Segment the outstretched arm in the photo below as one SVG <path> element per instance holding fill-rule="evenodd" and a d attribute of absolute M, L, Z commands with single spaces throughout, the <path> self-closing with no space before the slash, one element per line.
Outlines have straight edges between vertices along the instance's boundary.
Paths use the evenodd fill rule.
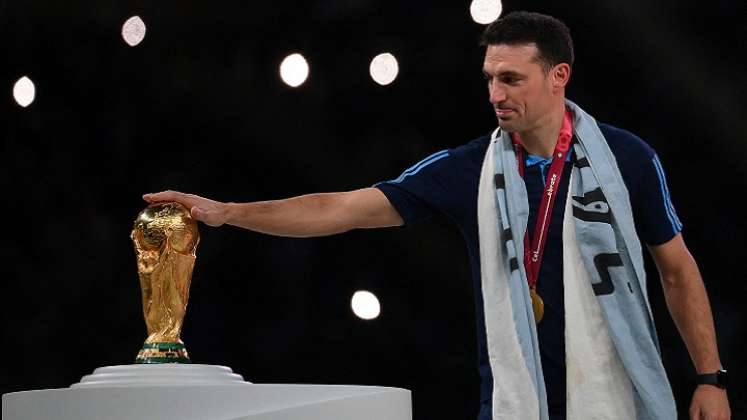
<path fill-rule="evenodd" d="M 402 219 L 383 193 L 374 187 L 345 192 L 311 194 L 281 200 L 263 201 L 247 203 L 224 203 L 191 194 L 169 191 L 151 194 L 146 194 L 142 197 L 148 202 L 173 201 L 179 202 L 189 208 L 194 218 L 211 226 L 218 226 L 228 224 L 271 235 L 291 237 L 310 237 L 331 235 L 359 228 L 371 228 L 397 226 L 404 224 Z"/>
<path fill-rule="evenodd" d="M 687 248 L 680 233 L 670 241 L 662 245 L 649 247 L 660 274 L 667 306 L 684 341 L 698 373 L 712 373 L 722 368 L 718 353 L 713 319 L 707 295 L 697 264 Z M 690 410 L 690 419 L 729 419 L 730 413 L 726 391 L 710 385 L 699 385 L 694 394 Z"/>

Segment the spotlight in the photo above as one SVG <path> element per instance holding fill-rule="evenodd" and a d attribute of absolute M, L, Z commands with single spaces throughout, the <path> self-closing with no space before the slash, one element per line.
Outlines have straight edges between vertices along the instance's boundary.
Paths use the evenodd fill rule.
<path fill-rule="evenodd" d="M 501 0 L 472 0 L 470 7 L 470 13 L 474 22 L 481 24 L 489 24 L 496 20 L 500 15 L 502 11 L 502 5 Z"/>
<path fill-rule="evenodd" d="M 16 102 L 22 107 L 26 107 L 31 104 L 34 100 L 35 96 L 35 85 L 28 77 L 24 76 L 15 83 L 13 90 L 13 95 Z"/>
<path fill-rule="evenodd" d="M 122 36 L 126 43 L 132 47 L 136 46 L 144 39 L 146 31 L 146 27 L 142 19 L 138 16 L 133 16 L 126 21 L 123 25 L 122 30 Z"/>
<path fill-rule="evenodd" d="M 354 294 L 351 300 L 351 306 L 354 313 L 360 318 L 367 320 L 373 319 L 379 316 L 380 312 L 380 305 L 379 301 L 375 295 L 368 291 L 361 290 L 354 293 Z"/>
<path fill-rule="evenodd" d="M 286 57 L 282 62 L 280 66 L 280 75 L 283 81 L 288 85 L 292 87 L 297 87 L 304 83 L 308 76 L 309 72 L 309 67 L 305 58 L 301 54 L 295 53 Z"/>
<path fill-rule="evenodd" d="M 399 70 L 396 58 L 391 53 L 382 53 L 373 58 L 370 64 L 370 74 L 375 82 L 383 86 L 391 83 L 396 79 Z"/>

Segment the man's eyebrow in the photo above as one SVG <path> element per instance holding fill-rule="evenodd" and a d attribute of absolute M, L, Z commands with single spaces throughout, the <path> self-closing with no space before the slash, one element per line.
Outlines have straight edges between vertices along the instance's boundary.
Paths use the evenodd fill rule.
<path fill-rule="evenodd" d="M 520 78 L 523 77 L 523 74 L 510 70 L 506 70 L 508 71 L 503 71 L 499 73 L 499 76 L 508 76 L 516 78 Z"/>
<path fill-rule="evenodd" d="M 505 76 L 516 78 L 522 78 L 525 76 L 524 75 L 515 71 L 511 70 L 506 70 L 498 72 L 497 76 L 500 77 L 507 77 Z M 493 76 L 489 73 L 484 69 L 483 68 L 482 73 L 482 74 L 487 77 L 491 77 Z"/>

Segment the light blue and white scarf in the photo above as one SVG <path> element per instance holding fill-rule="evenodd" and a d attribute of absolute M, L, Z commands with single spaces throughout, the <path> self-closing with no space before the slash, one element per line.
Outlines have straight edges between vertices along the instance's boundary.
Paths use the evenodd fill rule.
<path fill-rule="evenodd" d="M 563 226 L 563 242 L 567 403 L 567 418 L 572 419 L 626 419 L 647 420 L 676 419 L 675 402 L 660 357 L 655 330 L 646 292 L 646 277 L 640 243 L 636 234 L 629 196 L 615 159 L 595 120 L 570 100 L 565 104 L 574 116 L 575 151 L 576 161 L 572 170 Z M 536 331 L 523 259 L 524 236 L 529 214 L 526 186 L 519 173 L 515 151 L 508 133 L 498 129 L 494 132 L 483 164 L 478 194 L 478 216 L 482 286 L 488 354 L 493 376 L 493 419 L 530 420 L 548 420 L 546 396 Z"/>

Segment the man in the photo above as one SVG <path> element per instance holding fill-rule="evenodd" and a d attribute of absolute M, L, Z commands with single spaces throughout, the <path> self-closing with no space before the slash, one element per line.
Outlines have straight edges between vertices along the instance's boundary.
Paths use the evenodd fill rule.
<path fill-rule="evenodd" d="M 541 14 L 516 11 L 487 26 L 482 39 L 486 49 L 483 71 L 500 128 L 463 146 L 433 154 L 405 171 L 396 179 L 355 191 L 306 195 L 283 200 L 248 203 L 223 203 L 192 195 L 169 191 L 143 196 L 149 202 L 173 200 L 187 205 L 196 219 L 215 227 L 226 223 L 263 233 L 294 237 L 312 237 L 344 232 L 352 229 L 397 226 L 418 222 L 437 212 L 457 223 L 467 243 L 475 288 L 482 401 L 479 418 L 542 419 L 660 419 L 676 417 L 673 399 L 661 362 L 646 295 L 639 237 L 647 244 L 660 273 L 668 307 L 692 357 L 700 382 L 691 401 L 691 419 L 727 419 L 730 415 L 708 299 L 696 264 L 681 236 L 682 226 L 672 205 L 659 159 L 650 147 L 631 133 L 597 122 L 564 96 L 574 59 L 571 36 L 563 22 Z"/>

